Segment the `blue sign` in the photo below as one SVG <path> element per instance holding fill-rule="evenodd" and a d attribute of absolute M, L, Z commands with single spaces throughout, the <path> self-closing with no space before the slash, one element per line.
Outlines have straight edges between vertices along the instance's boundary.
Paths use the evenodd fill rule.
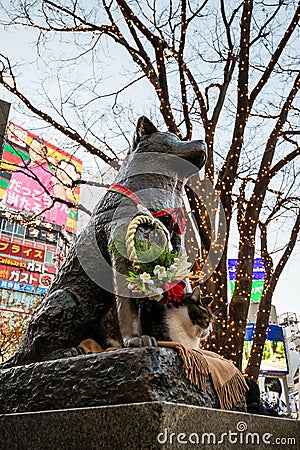
<path fill-rule="evenodd" d="M 260 369 L 260 374 L 288 374 L 288 368 L 287 355 L 286 350 L 284 336 L 282 327 L 277 325 L 269 324 L 266 337 Z M 245 369 L 250 355 L 253 342 L 253 338 L 255 329 L 255 323 L 248 323 L 246 326 L 246 330 L 243 357 L 243 370 Z"/>
<path fill-rule="evenodd" d="M 29 285 L 21 283 L 4 280 L 0 280 L 0 288 L 15 290 L 16 291 L 30 293 L 39 295 L 44 294 L 47 290 L 47 288 Z"/>
<path fill-rule="evenodd" d="M 282 341 L 283 343 L 284 339 L 283 330 L 281 326 L 277 325 L 269 324 L 269 326 L 267 332 L 266 339 L 270 340 L 271 341 Z M 246 325 L 246 329 L 245 340 L 249 341 L 253 340 L 254 333 L 255 329 L 255 323 L 249 323 Z"/>
<path fill-rule="evenodd" d="M 256 258 L 254 259 L 253 272 L 253 280 L 264 280 L 265 278 L 265 273 L 264 264 L 262 258 Z M 230 281 L 234 281 L 236 280 L 236 276 L 238 261 L 238 259 L 229 259 L 228 262 L 228 267 L 229 279 Z"/>

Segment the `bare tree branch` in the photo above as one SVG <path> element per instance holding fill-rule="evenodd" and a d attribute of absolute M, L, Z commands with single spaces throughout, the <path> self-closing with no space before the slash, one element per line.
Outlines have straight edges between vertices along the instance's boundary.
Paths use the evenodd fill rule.
<path fill-rule="evenodd" d="M 84 139 L 75 131 L 65 127 L 60 124 L 56 121 L 50 116 L 39 109 L 30 102 L 28 98 L 19 91 L 17 87 L 15 78 L 10 65 L 8 58 L 1 54 L 0 56 L 7 62 L 9 70 L 9 74 L 13 81 L 13 85 L 12 86 L 5 81 L 5 68 L 0 73 L 0 82 L 7 90 L 11 92 L 15 95 L 25 104 L 28 109 L 58 130 L 63 134 L 76 142 L 88 150 L 92 154 L 99 156 L 105 162 L 117 170 L 119 168 L 119 164 L 116 160 L 111 158 L 104 153 L 100 150 L 96 148 Z"/>

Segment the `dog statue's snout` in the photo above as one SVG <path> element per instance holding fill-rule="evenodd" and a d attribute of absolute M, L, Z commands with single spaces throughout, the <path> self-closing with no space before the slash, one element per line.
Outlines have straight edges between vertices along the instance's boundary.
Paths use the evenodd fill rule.
<path fill-rule="evenodd" d="M 194 141 L 186 142 L 186 148 L 190 148 L 195 150 L 196 151 L 202 151 L 206 153 L 206 145 L 204 141 L 202 140 L 192 140 Z"/>
<path fill-rule="evenodd" d="M 206 145 L 204 141 L 202 140 L 194 140 L 196 141 L 192 141 L 199 147 L 199 149 L 205 152 L 206 154 Z"/>
<path fill-rule="evenodd" d="M 205 142 L 202 140 L 192 140 L 194 141 L 184 142 L 181 149 L 181 154 L 180 156 L 193 164 L 198 170 L 202 168 L 204 166 L 207 157 L 206 146 Z"/>

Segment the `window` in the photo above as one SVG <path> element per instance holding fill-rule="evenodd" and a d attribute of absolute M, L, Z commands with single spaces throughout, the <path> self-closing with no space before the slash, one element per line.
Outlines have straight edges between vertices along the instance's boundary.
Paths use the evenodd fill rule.
<path fill-rule="evenodd" d="M 14 234 L 15 236 L 20 238 L 24 238 L 25 234 L 25 227 L 17 223 L 13 224 L 15 225 L 14 230 Z"/>
<path fill-rule="evenodd" d="M 3 220 L 2 225 L 2 233 L 5 234 L 10 235 L 10 237 L 13 233 L 14 228 L 14 224 L 13 222 L 9 222 L 5 220 Z"/>
<path fill-rule="evenodd" d="M 11 222 L 6 220 L 2 220 L 1 228 L 1 232 L 4 234 L 11 236 L 14 236 L 20 238 L 24 238 L 25 234 L 25 227 L 16 222 Z"/>
<path fill-rule="evenodd" d="M 49 265 L 54 265 L 55 263 L 55 254 L 54 252 L 46 251 L 45 258 L 45 263 Z"/>

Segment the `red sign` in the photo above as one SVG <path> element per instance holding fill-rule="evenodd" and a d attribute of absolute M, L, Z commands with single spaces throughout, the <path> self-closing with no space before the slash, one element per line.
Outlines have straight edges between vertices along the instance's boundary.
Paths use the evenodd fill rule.
<path fill-rule="evenodd" d="M 26 263 L 26 269 L 31 272 L 39 273 L 44 274 L 42 273 L 52 274 L 56 274 L 56 268 L 52 266 L 46 266 L 33 261 L 31 261 Z"/>
<path fill-rule="evenodd" d="M 41 272 L 32 272 L 28 270 L 13 267 L 1 264 L 0 265 L 0 279 L 12 282 L 26 284 L 33 286 L 38 286 L 40 285 L 45 287 L 49 287 L 52 281 L 54 276 L 53 271 L 54 268 L 50 268 L 52 273 L 48 273 L 48 268 L 44 266 L 40 266 Z"/>
<path fill-rule="evenodd" d="M 44 262 L 45 251 L 43 250 L 31 247 L 10 243 L 0 240 L 0 253 L 3 254 L 7 254 L 12 256 L 16 256 L 22 258 L 26 258 L 32 260 L 43 262 Z"/>
<path fill-rule="evenodd" d="M 27 267 L 27 263 L 25 261 L 17 260 L 7 257 L 1 257 L 0 255 L 0 264 L 10 265 L 16 267 L 25 268 Z"/>
<path fill-rule="evenodd" d="M 0 279 L 15 282 L 29 284 L 34 286 L 38 286 L 39 284 L 39 277 L 23 269 L 19 269 L 8 266 L 7 266 L 0 264 Z"/>

